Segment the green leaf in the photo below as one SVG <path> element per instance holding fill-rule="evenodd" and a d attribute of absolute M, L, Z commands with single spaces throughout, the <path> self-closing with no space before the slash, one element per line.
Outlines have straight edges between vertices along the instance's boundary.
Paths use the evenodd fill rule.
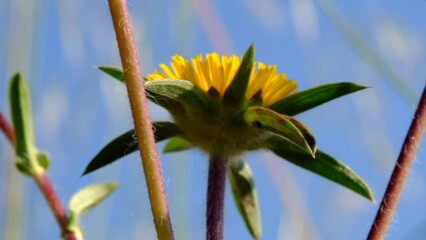
<path fill-rule="evenodd" d="M 69 209 L 73 216 L 77 218 L 82 215 L 90 209 L 94 207 L 111 194 L 111 193 L 119 186 L 115 183 L 108 182 L 110 183 L 105 183 L 95 184 L 88 186 L 76 192 L 71 198 L 69 202 Z"/>
<path fill-rule="evenodd" d="M 192 144 L 187 141 L 183 139 L 178 137 L 174 137 L 169 140 L 164 147 L 163 152 L 166 153 L 181 151 L 189 149 L 193 147 Z"/>
<path fill-rule="evenodd" d="M 27 84 L 24 78 L 18 73 L 12 77 L 10 84 L 9 95 L 10 105 L 13 125 L 15 134 L 16 142 L 16 155 L 22 158 L 27 160 L 35 155 L 35 150 L 34 135 L 32 118 L 31 109 L 31 102 L 30 95 Z"/>
<path fill-rule="evenodd" d="M 262 228 L 259 204 L 251 170 L 248 164 L 240 160 L 240 161 L 232 163 L 228 169 L 228 178 L 230 182 L 231 187 L 235 204 L 246 225 L 247 228 L 254 239 L 260 239 L 261 237 Z"/>
<path fill-rule="evenodd" d="M 20 158 L 18 156 L 18 159 L 15 164 L 16 167 L 18 171 L 25 175 L 30 176 L 32 176 L 33 175 L 29 164 L 28 165 L 28 161 L 24 161 Z"/>
<path fill-rule="evenodd" d="M 50 164 L 49 161 L 47 154 L 42 152 L 38 152 L 37 155 L 37 160 L 39 164 L 43 169 L 47 170 Z"/>
<path fill-rule="evenodd" d="M 277 136 L 273 136 L 268 142 L 268 148 L 277 155 L 292 163 L 337 183 L 351 190 L 372 201 L 374 201 L 374 199 L 371 191 L 367 184 L 348 167 L 332 157 L 320 151 L 317 151 L 315 159 L 307 153 L 291 142 L 284 138 Z"/>
<path fill-rule="evenodd" d="M 292 118 L 284 115 L 281 115 L 273 111 L 266 108 L 260 107 L 249 107 L 244 114 L 244 119 L 246 124 L 253 127 L 266 130 L 273 133 L 277 134 L 288 139 L 304 150 L 308 152 L 311 156 L 315 156 L 316 147 L 315 140 L 313 136 L 310 132 L 303 124 Z"/>
<path fill-rule="evenodd" d="M 42 171 L 48 167 L 48 160 L 42 156 L 35 146 L 33 124 L 31 110 L 31 100 L 29 90 L 25 79 L 18 73 L 11 78 L 9 89 L 9 97 L 12 119 L 16 142 L 15 151 L 17 159 L 16 166 L 20 172 L 29 175 L 33 175 Z"/>
<path fill-rule="evenodd" d="M 153 102 L 167 109 L 170 108 L 176 108 L 181 105 L 178 101 L 168 97 L 164 97 L 160 94 L 156 94 L 155 92 L 147 91 L 147 93 L 146 97 Z M 100 70 L 124 84 L 125 82 L 125 78 L 122 69 L 114 67 L 104 66 L 99 66 L 98 69 Z"/>
<path fill-rule="evenodd" d="M 341 82 L 339 83 L 335 83 L 323 85 L 293 94 L 273 104 L 269 108 L 279 113 L 291 116 L 293 116 L 300 113 L 342 96 L 367 88 L 363 86 L 348 82 Z"/>
<path fill-rule="evenodd" d="M 86 168 L 83 175 L 85 175 L 109 164 L 139 149 L 138 147 L 134 130 L 130 130 L 114 139 L 105 146 L 101 150 L 90 162 Z M 154 122 L 153 125 L 155 140 L 158 142 L 179 134 L 181 130 L 180 130 L 176 124 L 169 122 Z"/>
<path fill-rule="evenodd" d="M 252 69 L 254 66 L 254 47 L 252 44 L 247 50 L 244 55 L 240 66 L 234 78 L 226 90 L 224 94 L 224 102 L 227 104 L 231 104 L 235 106 L 239 106 L 244 101 Z"/>
<path fill-rule="evenodd" d="M 122 83 L 125 83 L 125 79 L 124 74 L 122 70 L 122 69 L 114 67 L 108 66 L 98 66 L 97 68 L 110 76 L 114 78 Z"/>
<path fill-rule="evenodd" d="M 192 107 L 197 110 L 202 111 L 205 109 L 207 100 L 206 99 L 207 95 L 200 89 L 195 85 L 190 82 L 185 80 L 169 79 L 159 80 L 145 81 L 145 87 L 147 94 L 147 98 L 153 102 L 167 109 L 171 109 L 176 108 L 182 103 Z M 110 76 L 123 83 L 125 80 L 123 71 L 121 69 L 114 67 L 101 66 L 97 68 L 104 72 Z"/>
<path fill-rule="evenodd" d="M 165 79 L 163 80 L 153 80 L 145 82 L 145 88 L 147 92 L 147 95 L 150 99 L 152 101 L 166 108 L 166 109 L 173 108 L 176 102 L 179 102 L 189 106 L 199 111 L 204 111 L 206 107 L 208 95 L 191 82 L 184 80 Z"/>
<path fill-rule="evenodd" d="M 77 239 L 83 239 L 83 234 L 80 226 L 79 225 L 79 218 L 85 213 L 97 205 L 110 195 L 118 186 L 118 184 L 111 182 L 101 183 L 91 185 L 77 191 L 71 198 L 68 204 L 69 212 L 69 216 L 67 226 L 67 230 L 74 233 L 77 237 Z"/>

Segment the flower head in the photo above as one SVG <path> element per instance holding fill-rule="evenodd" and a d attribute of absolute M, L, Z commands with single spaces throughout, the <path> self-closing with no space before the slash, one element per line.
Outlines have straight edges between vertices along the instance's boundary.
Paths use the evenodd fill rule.
<path fill-rule="evenodd" d="M 295 89 L 297 85 L 295 81 L 287 80 L 285 74 L 277 72 L 276 66 L 254 61 L 254 49 L 252 45 L 241 58 L 236 56 L 220 56 L 216 53 L 206 54 L 204 59 L 200 54 L 189 61 L 178 55 L 173 56 L 169 67 L 164 64 L 160 64 L 160 69 L 147 76 L 146 88 L 148 92 L 152 94 L 152 100 L 167 109 L 174 119 L 176 124 L 183 132 L 179 135 L 192 145 L 209 153 L 216 152 L 231 156 L 240 154 L 245 151 L 263 148 L 270 137 L 275 134 L 285 136 L 307 151 L 313 156 L 316 149 L 314 139 L 306 128 L 294 119 L 273 111 L 269 107 L 287 98 Z"/>
<path fill-rule="evenodd" d="M 147 80 L 176 79 L 183 79 L 191 82 L 207 93 L 212 88 L 217 90 L 222 97 L 234 78 L 240 66 L 241 62 L 240 57 L 234 56 L 220 56 L 216 53 L 205 54 L 205 60 L 202 55 L 198 55 L 189 61 L 178 55 L 173 56 L 169 67 L 164 64 L 160 64 L 161 71 L 158 70 L 147 76 Z M 292 93 L 296 89 L 297 84 L 294 80 L 287 80 L 285 73 L 277 73 L 276 65 L 267 65 L 261 62 L 258 62 L 252 67 L 247 91 L 245 97 L 250 100 L 254 95 L 261 94 L 263 106 L 269 106 Z"/>

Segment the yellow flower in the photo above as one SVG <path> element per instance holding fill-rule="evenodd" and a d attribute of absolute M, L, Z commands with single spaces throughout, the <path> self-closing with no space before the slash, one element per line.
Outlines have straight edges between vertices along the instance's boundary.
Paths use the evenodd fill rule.
<path fill-rule="evenodd" d="M 236 56 L 224 56 L 220 57 L 217 53 L 206 54 L 205 59 L 203 59 L 202 55 L 198 55 L 189 61 L 178 55 L 173 56 L 170 64 L 171 68 L 164 64 L 160 64 L 161 71 L 158 70 L 147 76 L 147 80 L 177 79 L 188 80 L 199 87 L 206 92 L 213 87 L 223 96 L 225 91 L 232 81 L 238 70 L 240 65 L 241 59 Z M 297 85 L 295 81 L 287 79 L 284 73 L 278 73 L 275 65 L 268 66 L 261 62 L 255 62 L 250 76 L 248 88 L 246 94 L 246 98 L 249 99 L 260 92 L 264 106 L 269 106 L 291 94 L 296 89 Z"/>

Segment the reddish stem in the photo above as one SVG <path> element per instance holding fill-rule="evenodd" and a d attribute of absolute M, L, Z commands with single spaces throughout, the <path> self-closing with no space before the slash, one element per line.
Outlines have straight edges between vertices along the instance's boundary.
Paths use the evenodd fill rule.
<path fill-rule="evenodd" d="M 58 197 L 54 189 L 45 172 L 39 174 L 35 174 L 33 177 L 49 206 L 54 216 L 60 227 L 63 237 L 67 240 L 78 240 L 74 233 L 69 231 L 67 227 L 68 218 L 59 198 Z M 3 114 L 0 111 L 0 128 L 6 136 L 6 137 L 13 146 L 15 146 L 15 138 L 14 131 L 10 124 L 7 121 Z"/>
<path fill-rule="evenodd" d="M 68 240 L 78 240 L 74 233 L 68 230 L 67 227 L 68 218 L 64 208 L 63 207 L 60 200 L 53 187 L 45 172 L 36 175 L 33 177 L 46 200 L 49 206 L 53 213 L 55 218 L 59 225 L 61 229 L 63 237 Z"/>
<path fill-rule="evenodd" d="M 224 200 L 226 183 L 227 165 L 227 158 L 223 156 L 216 154 L 211 154 L 209 162 L 208 185 L 207 199 L 206 222 L 206 229 L 207 227 L 206 236 L 206 240 L 223 240 L 224 213 Z"/>
<path fill-rule="evenodd" d="M 157 233 L 158 239 L 163 240 L 173 240 L 174 238 L 163 182 L 163 178 L 157 152 L 152 126 L 149 115 L 148 106 L 142 77 L 139 65 L 138 53 L 134 39 L 132 25 L 125 0 L 109 0 L 108 2 L 116 36 L 123 69 L 125 77 L 125 81 L 131 108 L 137 139 L 142 161 L 142 165 L 146 181 L 151 208 Z"/>
<path fill-rule="evenodd" d="M 421 99 L 402 147 L 397 162 L 395 166 L 386 190 L 375 219 L 371 228 L 367 240 L 382 240 L 385 236 L 402 191 L 416 152 L 426 126 L 426 88 L 425 86 Z"/>
<path fill-rule="evenodd" d="M 11 126 L 7 121 L 3 114 L 0 111 L 0 129 L 2 130 L 6 137 L 13 146 L 15 146 L 15 141 L 14 132 Z"/>

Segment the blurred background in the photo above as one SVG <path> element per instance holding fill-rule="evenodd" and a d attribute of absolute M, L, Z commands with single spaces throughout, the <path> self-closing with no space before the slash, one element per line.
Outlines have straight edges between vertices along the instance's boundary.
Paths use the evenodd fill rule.
<path fill-rule="evenodd" d="M 151 1 L 129 0 L 128 5 L 131 12 L 139 50 L 143 74 L 153 72 L 161 62 L 169 63 L 171 55 L 179 54 L 189 59 L 199 53 L 242 54 L 251 43 L 255 43 L 256 60 L 277 65 L 279 70 L 299 82 L 299 91 L 329 82 L 349 81 L 372 87 L 296 116 L 315 134 L 319 148 L 348 165 L 370 185 L 377 201 L 381 199 L 426 80 L 424 66 L 426 55 L 425 1 L 354 1 L 343 3 L 324 0 L 264 0 L 214 1 L 209 0 Z M 133 127 L 125 87 L 93 67 L 100 65 L 121 66 L 107 1 L 64 1 L 0 0 L 0 110 L 10 119 L 7 92 L 9 80 L 12 74 L 19 71 L 27 78 L 31 89 L 37 146 L 50 154 L 51 166 L 48 173 L 65 206 L 75 190 L 93 183 L 116 180 L 121 186 L 107 200 L 83 217 L 82 224 L 86 239 L 155 239 L 155 232 L 139 155 L 133 154 L 94 173 L 80 177 L 91 158 L 110 140 Z M 365 239 L 379 204 L 373 203 L 342 187 L 282 160 L 271 153 L 259 151 L 243 156 L 252 167 L 259 195 L 263 225 L 263 239 Z M 13 149 L 2 135 L 0 141 L 0 239 L 59 239 L 59 229 L 44 200 L 33 182 L 17 172 L 14 166 Z M 170 210 L 176 239 L 204 239 L 205 223 L 204 219 L 207 171 L 207 155 L 198 151 L 193 150 L 175 154 L 160 154 Z M 426 212 L 424 205 L 426 198 L 426 143 L 422 141 L 390 230 L 387 239 L 426 239 Z M 234 205 L 228 185 L 225 206 L 225 239 L 251 239 Z M 154 105 L 150 105 L 152 120 L 169 120 L 167 112 Z"/>

